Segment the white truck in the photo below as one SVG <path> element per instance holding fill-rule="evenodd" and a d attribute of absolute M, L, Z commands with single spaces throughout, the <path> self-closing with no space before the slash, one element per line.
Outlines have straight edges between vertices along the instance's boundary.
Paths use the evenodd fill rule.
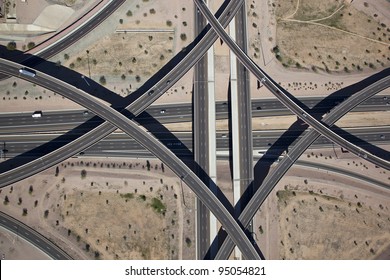
<path fill-rule="evenodd" d="M 19 73 L 23 75 L 31 77 L 35 77 L 36 76 L 36 72 L 30 69 L 25 68 L 21 68 L 20 70 L 19 68 Z"/>
<path fill-rule="evenodd" d="M 42 111 L 36 111 L 32 114 L 32 118 L 38 118 L 42 117 Z"/>

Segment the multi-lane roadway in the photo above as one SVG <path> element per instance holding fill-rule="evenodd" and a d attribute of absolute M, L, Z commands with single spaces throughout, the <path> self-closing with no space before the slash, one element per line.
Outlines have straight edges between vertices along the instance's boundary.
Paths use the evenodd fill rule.
<path fill-rule="evenodd" d="M 44 108 L 35 108 L 38 110 L 43 110 L 43 117 L 39 118 L 31 118 L 32 112 L 10 113 L 0 113 L 0 134 L 39 132 L 66 131 L 83 124 L 89 129 L 101 124 L 103 120 L 87 110 L 73 110 L 45 111 Z M 179 104 L 175 104 L 155 105 L 151 106 L 134 119 L 140 124 L 151 123 L 157 120 L 160 124 L 183 122 L 190 122 L 192 119 L 192 104 L 188 103 L 183 103 Z M 290 111 L 276 99 L 256 99 L 251 101 L 251 105 L 252 117 L 257 117 L 291 115 Z M 361 104 L 351 111 L 355 112 L 386 111 L 390 111 L 390 95 L 384 95 L 374 96 Z M 311 109 L 315 107 L 316 112 L 320 112 L 325 113 L 347 97 L 337 96 L 331 98 L 327 98 L 327 102 L 323 105 L 323 97 L 303 97 L 299 99 L 306 107 Z M 218 101 L 216 104 L 216 117 L 218 120 L 227 119 L 229 110 L 227 101 Z"/>
<path fill-rule="evenodd" d="M 166 72 L 165 67 L 157 74 L 151 78 L 153 84 L 147 83 L 141 87 L 139 94 L 141 94 L 137 100 L 126 107 L 128 111 L 135 115 L 140 114 L 149 106 L 162 95 L 177 81 L 196 64 L 197 61 L 205 54 L 208 49 L 217 39 L 217 35 L 213 30 L 206 28 L 200 41 L 189 50 L 186 49 L 182 57 L 176 56 L 174 66 L 170 71 Z M 42 157 L 37 161 L 33 161 L 26 163 L 22 169 L 29 172 L 20 172 L 20 169 L 8 172 L 4 180 L 0 175 L 0 186 L 4 186 L 25 178 L 37 173 L 70 157 L 81 152 L 95 143 L 96 143 L 117 129 L 108 122 L 104 122 L 99 126 L 63 147 Z M 241 2 L 237 0 L 232 0 L 224 3 L 221 7 L 219 12 L 222 24 L 226 26 L 238 11 Z M 6 60 L 0 60 L 0 72 L 6 73 L 9 71 Z"/>
<path fill-rule="evenodd" d="M 248 226 L 253 217 L 271 191 L 289 169 L 298 159 L 321 134 L 311 128 L 308 133 L 299 141 L 277 165 L 275 169 L 261 182 L 254 186 L 256 191 L 245 208 L 241 213 L 239 217 L 240 222 L 245 226 Z M 325 124 L 331 126 L 338 120 L 359 104 L 363 102 L 370 97 L 389 87 L 390 87 L 390 76 L 385 74 L 385 77 L 378 81 L 367 86 L 344 101 L 325 116 L 322 120 Z M 217 259 L 225 259 L 229 257 L 234 247 L 234 243 L 227 237 L 221 246 L 216 258 Z M 386 151 L 386 158 L 389 158 L 390 153 Z"/>
<path fill-rule="evenodd" d="M 244 256 L 249 259 L 259 259 L 260 257 L 249 238 L 231 214 L 219 200 L 201 180 L 196 176 L 194 172 L 167 148 L 151 135 L 144 130 L 140 128 L 131 120 L 119 112 L 97 100 L 96 98 L 62 81 L 38 71 L 36 77 L 23 76 L 24 79 L 56 92 L 88 109 L 101 117 L 133 138 L 151 152 L 157 157 L 189 186 L 191 189 L 213 213 L 225 228 L 228 233 L 240 249 Z M 1 60 L 2 64 L 7 66 L 0 69 L 4 73 L 9 75 L 18 76 L 21 65 L 13 62 Z M 5 172 L 0 175 L 1 181 L 6 180 L 10 172 Z M 20 172 L 21 167 L 17 168 Z"/>
<path fill-rule="evenodd" d="M 290 94 L 276 83 L 262 70 L 248 56 L 232 39 L 225 31 L 223 27 L 218 20 L 210 11 L 202 0 L 194 0 L 199 9 L 207 19 L 213 28 L 234 53 L 243 65 L 254 74 L 257 79 L 265 86 L 289 109 L 298 117 L 330 140 L 358 156 L 386 169 L 390 170 L 390 162 L 377 155 L 371 153 L 339 136 L 339 135 L 331 130 L 324 124 L 311 115 L 294 100 Z"/>
<path fill-rule="evenodd" d="M 62 146 L 68 143 L 68 139 L 62 139 L 59 134 L 28 134 L 6 135 L 0 135 L 0 144 L 7 149 L 6 157 L 11 158 L 17 156 L 23 156 L 31 159 L 40 156 L 44 153 L 43 149 L 49 151 L 54 147 Z M 148 157 L 154 156 L 149 152 L 140 144 L 123 133 L 114 133 L 84 151 L 80 156 L 121 157 L 127 157 L 137 155 L 142 155 Z M 262 152 L 267 150 L 272 146 L 273 151 L 284 150 L 290 145 L 296 144 L 307 132 L 295 131 L 291 131 L 291 134 L 281 137 L 285 131 L 282 130 L 253 131 L 253 149 Z M 389 143 L 390 135 L 390 126 L 379 126 L 377 127 L 364 127 L 350 128 L 337 132 L 342 136 L 348 139 L 358 142 L 360 141 L 362 146 L 374 144 L 384 144 Z M 187 156 L 189 151 L 193 145 L 193 135 L 189 132 L 178 132 L 174 133 L 153 133 L 166 147 L 172 150 L 178 155 Z M 217 151 L 229 151 L 230 147 L 229 133 L 216 133 L 217 145 Z M 332 147 L 332 142 L 323 137 L 319 137 L 311 146 L 313 148 L 321 148 Z"/>
<path fill-rule="evenodd" d="M 99 113 L 100 117 L 110 122 L 130 135 L 156 155 L 184 180 L 216 215 L 225 228 L 229 235 L 247 258 L 259 258 L 258 253 L 254 249 L 242 229 L 219 202 L 197 177 L 184 165 L 167 149 L 147 133 L 114 109 L 105 106 L 76 89 L 57 80 L 39 73 L 38 78 L 30 80 L 42 85 L 54 91 L 59 92 L 71 99 L 81 104 L 90 110 Z M 304 110 L 298 106 L 284 94 L 283 90 L 278 89 L 269 78 L 255 67 L 251 68 L 250 62 L 245 54 L 239 59 L 252 71 L 257 75 L 259 79 L 266 77 L 265 85 L 270 87 L 280 99 L 282 103 L 286 105 L 303 120 L 329 138 L 339 144 L 345 146 L 349 146 L 349 150 L 353 151 L 364 158 L 374 161 L 375 156 L 370 154 L 358 147 L 358 151 L 354 146 L 335 135 L 325 126 L 318 122 Z M 162 83 L 162 87 L 154 86 L 152 90 L 147 90 L 133 106 L 131 112 L 138 114 L 156 99 L 163 93 L 165 87 L 168 88 L 176 81 L 169 79 L 165 81 L 163 77 L 159 83 Z M 224 15 L 219 18 L 228 21 L 235 12 L 234 8 L 239 7 L 240 1 L 230 1 Z M 64 148 L 57 154 L 58 159 L 46 162 L 42 162 L 38 168 L 46 168 L 62 158 L 68 156 L 73 153 Z M 107 135 L 115 129 L 113 126 L 107 125 L 105 131 L 102 126 L 95 129 L 90 134 L 96 133 L 98 137 L 97 141 Z M 94 141 L 90 139 L 84 142 L 85 138 L 80 137 L 79 143 L 82 149 L 72 151 L 75 153 L 81 151 L 86 147 L 91 145 Z M 20 66 L 14 69 L 7 69 L 1 68 L 6 62 L 0 64 L 0 71 L 9 74 L 15 75 Z M 234 49 L 234 45 L 229 41 L 229 46 L 240 56 L 239 49 Z M 224 31 L 219 30 L 219 35 L 227 42 Z M 212 22 L 213 27 L 217 30 L 220 28 L 219 23 Z M 378 165 L 388 167 L 385 162 L 377 163 Z M 216 20 L 212 15 L 208 15 L 209 20 Z M 326 118 L 332 115 L 336 110 L 327 114 Z M 207 14 L 207 6 L 202 12 Z M 214 33 L 210 30 L 203 38 L 208 34 Z M 248 224 L 243 222 L 244 226 Z M 254 207 L 247 207 L 251 209 Z"/>

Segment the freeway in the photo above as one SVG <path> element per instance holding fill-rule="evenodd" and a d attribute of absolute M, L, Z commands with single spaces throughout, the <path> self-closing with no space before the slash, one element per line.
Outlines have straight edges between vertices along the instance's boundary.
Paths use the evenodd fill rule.
<path fill-rule="evenodd" d="M 20 134 L 18 135 L 4 135 L 0 136 L 0 144 L 5 146 L 7 150 L 6 158 L 11 158 L 17 156 L 32 158 L 39 156 L 44 152 L 41 146 L 47 143 L 46 150 L 52 150 L 50 144 L 55 147 L 65 145 L 69 141 L 66 139 L 60 139 L 58 134 Z M 81 156 L 92 156 L 113 157 L 133 155 L 137 153 L 143 153 L 143 155 L 152 156 L 140 144 L 123 133 L 114 133 L 84 151 Z M 284 150 L 290 143 L 295 144 L 307 133 L 305 130 L 301 136 L 299 130 L 288 135 L 281 136 L 286 131 L 282 130 L 253 131 L 253 144 L 254 150 L 265 151 L 272 146 L 273 151 Z M 340 131 L 340 135 L 348 139 L 350 138 L 356 141 L 360 141 L 362 146 L 375 143 L 380 144 L 385 144 L 389 143 L 390 135 L 390 126 L 381 126 L 377 127 L 364 127 L 350 128 Z M 179 133 L 153 133 L 165 146 L 174 151 L 176 155 L 186 156 L 193 145 L 193 133 L 185 132 Z M 217 151 L 229 151 L 230 147 L 229 133 L 216 133 Z M 332 142 L 326 138 L 320 137 L 313 143 L 312 148 L 321 148 L 332 147 Z"/>
<path fill-rule="evenodd" d="M 354 144 L 347 141 L 341 137 L 315 118 L 300 106 L 296 101 L 291 98 L 291 95 L 277 84 L 249 58 L 231 38 L 225 31 L 224 28 L 214 16 L 202 0 L 194 0 L 199 9 L 207 19 L 213 28 L 235 54 L 243 65 L 254 74 L 257 79 L 265 86 L 289 109 L 298 117 L 326 137 L 335 143 L 358 156 L 390 171 L 390 162 L 378 156 L 373 154 Z"/>
<path fill-rule="evenodd" d="M 51 145 L 55 147 L 66 145 L 69 141 L 65 139 L 60 138 L 60 134 L 53 133 L 49 134 L 36 134 L 13 134 L 0 136 L 1 149 L 5 146 L 7 150 L 7 158 L 12 158 L 16 156 L 20 156 L 32 159 L 42 154 L 43 150 L 52 150 Z M 125 156 L 118 153 L 130 155 L 138 152 L 148 157 L 152 155 L 133 139 L 131 139 L 125 134 L 120 132 L 111 134 L 102 140 L 82 152 L 78 157 L 96 156 L 107 157 L 111 156 L 116 157 Z M 292 134 L 284 135 L 285 130 L 264 130 L 262 131 L 253 131 L 253 135 L 254 151 L 259 151 L 261 154 L 266 151 L 272 146 L 272 151 L 276 153 L 280 150 L 284 150 L 289 144 L 294 145 L 308 132 L 297 130 L 291 130 Z M 344 130 L 340 130 L 340 135 L 347 138 L 352 138 L 361 143 L 362 146 L 374 144 L 385 145 L 389 143 L 390 135 L 390 126 L 377 126 L 375 127 L 362 127 L 348 128 Z M 184 132 L 168 133 L 163 132 L 152 134 L 167 147 L 179 155 L 186 156 L 193 145 L 193 134 L 190 132 Z M 218 132 L 216 135 L 217 151 L 229 151 L 230 145 L 229 133 Z M 329 148 L 333 148 L 333 143 L 321 135 L 310 147 L 314 149 Z M 44 149 L 41 145 L 47 145 Z"/>
<path fill-rule="evenodd" d="M 30 227 L 23 223 L 15 219 L 1 211 L 0 212 L 0 226 L 1 226 L 11 231 L 17 235 L 27 240 L 35 246 L 40 249 L 53 259 L 60 260 L 68 260 L 72 259 L 68 254 L 50 240 L 45 237 Z"/>
<path fill-rule="evenodd" d="M 209 184 L 207 174 L 210 174 L 209 169 L 209 153 L 207 152 L 209 149 L 209 128 L 208 124 L 209 120 L 209 112 L 208 101 L 209 97 L 208 86 L 208 60 L 205 54 L 194 67 L 193 96 L 193 147 L 194 161 L 198 164 L 199 168 L 196 172 L 200 179 L 207 185 Z M 196 259 L 202 259 L 205 257 L 209 247 L 210 247 L 210 229 L 209 225 L 210 217 L 210 213 L 206 206 L 198 199 L 196 199 Z M 203 30 L 207 23 L 202 14 L 198 12 L 194 4 L 194 19 L 195 17 L 194 31 L 195 37 Z M 187 145 L 183 142 L 187 147 L 192 147 Z"/>
<path fill-rule="evenodd" d="M 92 113 L 85 110 L 62 110 L 58 111 L 43 111 L 43 117 L 39 118 L 31 118 L 32 112 L 10 113 L 0 113 L 0 134 L 39 132 L 67 131 L 79 125 L 84 124 L 89 128 L 95 127 L 101 124 L 103 120 Z M 178 104 L 174 104 L 152 105 L 134 119 L 140 124 L 151 123 L 155 120 L 162 124 L 168 123 L 189 122 L 192 120 L 192 104 L 188 103 L 182 103 Z M 252 117 L 263 117 L 287 115 L 291 115 L 290 111 L 276 99 L 253 99 L 251 105 Z M 390 95 L 381 95 L 370 98 L 351 111 L 356 112 L 385 111 L 390 111 Z M 319 111 L 325 113 L 346 98 L 342 94 L 331 98 L 324 104 L 321 103 L 324 97 L 304 97 L 299 100 L 308 108 L 312 108 L 316 105 L 316 112 Z M 229 107 L 227 101 L 218 101 L 216 104 L 216 118 L 220 120 L 228 118 Z"/>
<path fill-rule="evenodd" d="M 133 103 L 126 108 L 135 115 L 140 114 L 147 107 L 157 99 L 165 92 L 191 68 L 204 54 L 207 50 L 216 40 L 217 36 L 213 30 L 205 30 L 205 35 L 203 33 L 200 41 L 190 52 L 184 51 L 187 54 L 181 58 L 179 62 L 175 61 L 175 67 L 169 71 L 170 72 L 163 76 L 156 75 L 151 78 L 159 82 L 153 82 L 152 86 L 145 90 L 150 84 L 142 87 L 142 91 L 146 93 L 142 95 Z M 21 167 L 0 176 L 0 186 L 6 185 L 32 175 L 51 166 L 52 166 L 73 155 L 81 152 L 92 144 L 98 142 L 117 128 L 106 122 L 80 137 L 71 143 L 39 159 L 26 164 Z M 221 6 L 221 21 L 226 25 L 233 18 L 239 7 L 238 1 L 225 1 L 225 4 Z M 21 172 L 22 168 L 28 172 Z M 258 257 L 252 252 L 254 258 Z M 246 249 L 250 251 L 251 247 Z M 3 72 L 7 72 L 7 68 Z"/>
<path fill-rule="evenodd" d="M 7 172 L 7 176 L 3 174 L 0 175 L 0 187 L 7 185 L 20 180 L 37 173 L 58 163 L 72 156 L 81 152 L 95 143 L 99 141 L 117 129 L 108 122 L 105 122 L 100 125 L 89 132 L 84 134 L 77 139 L 66 145 L 44 156 L 37 160 L 32 161 L 23 165 L 23 169 L 29 172 L 20 172 L 22 167 L 16 170 Z M 136 100 L 141 100 L 137 104 L 133 103 L 127 106 L 126 109 L 139 114 L 158 98 L 189 70 L 206 52 L 209 47 L 215 42 L 218 36 L 212 29 L 206 29 L 206 33 L 202 37 L 200 41 L 175 64 L 174 68 L 164 75 L 164 77 L 156 76 L 151 79 L 159 79 L 151 85 L 145 85 L 146 90 L 143 85 L 144 94 Z M 220 15 L 221 21 L 226 26 L 236 13 L 239 8 L 240 1 L 236 0 L 226 0 L 222 6 Z M 0 71 L 7 73 L 9 70 L 7 66 L 8 61 L 0 58 Z"/>
<path fill-rule="evenodd" d="M 248 259 L 260 259 L 258 252 L 244 231 L 231 214 L 221 202 L 201 180 L 196 176 L 194 172 L 167 148 L 151 135 L 139 127 L 132 121 L 119 112 L 112 108 L 105 105 L 94 97 L 79 89 L 62 81 L 36 70 L 36 77 L 23 76 L 23 79 L 39 85 L 45 88 L 56 92 L 90 110 L 123 131 L 142 145 L 151 152 L 176 174 L 202 201 L 221 223 L 243 254 Z M 22 65 L 4 60 L 0 60 L 6 67 L 0 69 L 4 73 L 10 75 L 17 76 Z M 9 172 L 1 173 L 1 177 L 7 177 Z M 26 170 L 26 172 L 31 174 L 31 170 Z M 62 151 L 66 154 L 70 151 Z M 18 170 L 23 169 L 20 166 Z"/>
<path fill-rule="evenodd" d="M 261 185 L 254 188 L 258 187 L 251 199 L 240 215 L 239 220 L 244 226 L 248 226 L 253 217 L 272 190 L 288 170 L 298 159 L 304 152 L 321 134 L 311 128 L 308 133 L 299 141 L 277 165 L 275 169 L 265 178 L 263 182 L 257 183 Z M 388 75 L 383 78 L 359 91 L 343 102 L 323 118 L 323 122 L 328 125 L 331 126 L 338 120 L 359 104 L 368 98 L 385 89 L 390 86 L 390 76 Z M 228 236 L 221 246 L 216 258 L 217 259 L 227 259 L 235 246 Z M 387 151 L 387 157 L 389 157 L 389 153 Z"/>
<path fill-rule="evenodd" d="M 252 120 L 251 99 L 249 74 L 245 67 L 237 61 L 237 86 L 238 118 L 239 152 L 240 182 L 240 198 L 241 208 L 249 200 L 251 193 L 246 191 L 253 179 L 253 153 Z M 248 38 L 247 37 L 246 8 L 243 4 L 235 18 L 235 32 L 237 44 L 247 53 Z M 246 197 L 242 196 L 246 193 Z"/>
<path fill-rule="evenodd" d="M 57 139 L 58 134 L 25 134 L 21 135 L 6 135 L 0 136 L 0 143 L 6 146 L 8 159 L 19 155 L 32 158 L 41 155 L 43 151 L 41 145 L 51 142 L 44 148 L 47 150 L 52 150 L 50 145 L 57 146 L 65 145 L 68 141 L 65 139 Z M 98 143 L 83 151 L 83 155 L 108 156 L 118 156 L 119 151 L 128 155 L 136 152 L 147 152 L 142 146 L 132 139 L 129 139 L 128 136 L 122 133 L 116 133 L 110 135 Z M 296 135 L 293 133 L 289 135 L 281 137 L 284 131 L 280 130 L 269 130 L 265 131 L 254 131 L 253 138 L 254 150 L 266 151 L 271 145 L 274 151 L 285 148 L 291 141 L 294 145 L 301 138 L 300 131 L 297 131 Z M 351 128 L 340 131 L 340 135 L 347 138 L 351 137 L 361 142 L 363 146 L 370 143 L 387 144 L 390 138 L 390 129 L 387 125 L 380 127 L 373 127 Z M 191 133 L 184 132 L 182 133 L 174 133 L 173 137 L 170 133 L 154 133 L 155 136 L 166 146 L 180 155 L 186 156 L 193 143 L 193 137 Z M 229 135 L 224 133 L 217 133 L 217 151 L 228 151 L 230 143 Z M 332 142 L 322 136 L 311 146 L 314 148 L 332 147 Z"/>

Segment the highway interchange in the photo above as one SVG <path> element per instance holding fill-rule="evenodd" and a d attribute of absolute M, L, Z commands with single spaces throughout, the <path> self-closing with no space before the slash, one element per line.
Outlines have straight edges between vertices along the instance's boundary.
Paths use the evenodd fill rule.
<path fill-rule="evenodd" d="M 242 228 L 212 193 L 187 166 L 180 161 L 173 153 L 148 133 L 119 112 L 102 104 L 78 89 L 43 73 L 39 73 L 35 79 L 26 79 L 59 93 L 79 103 L 90 111 L 94 112 L 111 124 L 105 122 L 62 148 L 31 164 L 25 165 L 0 175 L 1 186 L 7 185 L 51 166 L 73 155 L 85 150 L 92 145 L 112 132 L 118 127 L 159 158 L 187 183 L 204 203 L 216 216 L 223 225 L 229 236 L 217 257 L 224 258 L 228 257 L 234 245 L 231 241 L 232 239 L 247 259 L 259 259 L 259 252 L 252 245 Z M 181 59 L 189 64 L 183 64 L 179 67 L 180 63 L 149 89 L 145 90 L 136 101 L 131 104 L 128 109 L 133 115 L 139 115 L 181 77 L 175 70 L 183 75 L 204 55 L 205 51 L 216 39 L 215 33 L 207 28 L 207 32 L 195 47 Z M 298 106 L 292 111 L 304 121 L 333 141 L 356 153 L 360 156 L 388 169 L 389 165 L 388 161 L 376 158 L 359 146 L 357 151 L 355 146 L 341 138 L 315 119 L 309 113 Z M 360 96 L 360 99 L 351 97 L 342 103 L 326 115 L 322 122 L 331 126 L 335 120 L 372 95 L 389 86 L 389 79 L 384 79 L 353 96 Z M 303 153 L 320 134 L 311 128 L 307 134 L 302 138 L 278 165 L 278 168 L 284 162 L 291 166 L 294 161 L 292 159 Z M 256 193 L 239 217 L 240 222 L 246 226 L 272 187 L 267 187 L 265 191 L 260 194 Z M 242 3 L 241 1 L 228 1 L 226 8 L 222 13 L 221 18 L 225 25 L 230 21 Z M 8 75 L 18 76 L 18 70 L 21 66 L 1 59 L 0 71 Z M 212 15 L 207 14 L 208 10 L 201 5 L 200 9 L 207 17 L 217 31 L 219 24 Z M 276 95 L 285 104 L 290 106 L 295 104 L 289 99 L 284 99 L 283 91 L 277 88 Z M 280 173 L 273 172 L 275 178 L 284 174 L 290 167 L 280 167 Z M 267 78 L 264 84 L 272 87 L 272 82 Z M 72 142 L 78 148 L 71 151 Z M 251 67 L 251 71 L 258 73 L 258 69 Z M 262 73 L 258 75 L 259 80 L 265 77 Z M 223 30 L 221 36 L 228 42 Z M 244 62 L 248 62 L 245 56 L 240 58 Z M 229 140 L 221 136 L 221 142 Z M 235 49 L 233 45 L 229 43 L 231 48 Z M 235 50 L 239 56 L 239 50 Z"/>
<path fill-rule="evenodd" d="M 301 107 L 292 97 L 289 93 L 278 85 L 261 70 L 236 43 L 231 38 L 225 31 L 223 27 L 218 20 L 210 11 L 203 1 L 199 0 L 194 0 L 194 1 L 198 7 L 218 34 L 230 48 L 245 67 L 254 74 L 257 79 L 265 86 L 288 108 L 299 118 L 318 131 L 323 135 L 329 139 L 352 153 L 386 169 L 390 169 L 390 163 L 378 156 L 370 153 L 348 141 L 333 132 L 326 126 L 315 118 Z"/>
<path fill-rule="evenodd" d="M 70 140 L 59 137 L 63 134 L 46 134 L 26 134 L 8 135 L 0 136 L 0 143 L 7 148 L 6 158 L 12 158 L 19 155 L 33 159 L 34 157 L 41 156 L 43 152 L 43 148 L 38 148 L 42 145 L 51 142 L 53 146 L 63 146 Z M 145 156 L 153 156 L 138 143 L 123 133 L 116 133 L 110 135 L 104 139 L 84 151 L 79 157 L 92 156 L 108 157 L 113 156 L 125 157 L 139 153 Z M 285 130 L 263 130 L 263 131 L 253 131 L 253 144 L 254 150 L 265 151 L 276 142 L 279 146 L 274 146 L 275 149 L 279 148 L 284 150 L 286 144 L 288 144 L 292 141 L 293 145 L 307 133 L 305 132 L 301 135 L 289 135 L 278 141 Z M 374 127 L 353 128 L 340 131 L 339 134 L 344 137 L 352 135 L 358 137 L 364 143 L 372 143 L 385 144 L 390 138 L 390 126 Z M 166 147 L 175 150 L 176 154 L 185 156 L 188 154 L 188 150 L 192 151 L 193 141 L 193 137 L 191 132 L 173 133 L 172 137 L 170 133 L 153 133 Z M 229 134 L 218 132 L 216 136 L 217 140 L 217 151 L 229 151 L 230 141 Z M 332 142 L 322 136 L 311 146 L 314 148 L 333 147 Z M 47 146 L 46 150 L 53 150 Z M 299 134 L 298 130 L 295 134 Z M 32 150 L 37 148 L 37 151 Z"/>

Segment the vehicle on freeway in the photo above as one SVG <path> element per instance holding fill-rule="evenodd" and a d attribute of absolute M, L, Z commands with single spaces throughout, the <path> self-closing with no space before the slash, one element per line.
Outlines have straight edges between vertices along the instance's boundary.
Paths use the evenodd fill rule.
<path fill-rule="evenodd" d="M 163 109 L 160 111 L 161 114 L 165 114 L 166 111 Z"/>
<path fill-rule="evenodd" d="M 42 111 L 36 111 L 32 114 L 32 118 L 38 118 L 42 117 Z"/>
<path fill-rule="evenodd" d="M 83 114 L 84 116 L 88 116 L 89 112 L 88 111 L 84 111 Z"/>
<path fill-rule="evenodd" d="M 226 134 L 221 134 L 223 135 L 220 137 L 225 138 L 228 136 Z"/>
<path fill-rule="evenodd" d="M 20 70 L 19 68 L 19 73 L 23 75 L 31 77 L 35 77 L 36 76 L 36 72 L 30 69 L 26 68 L 21 68 Z"/>

